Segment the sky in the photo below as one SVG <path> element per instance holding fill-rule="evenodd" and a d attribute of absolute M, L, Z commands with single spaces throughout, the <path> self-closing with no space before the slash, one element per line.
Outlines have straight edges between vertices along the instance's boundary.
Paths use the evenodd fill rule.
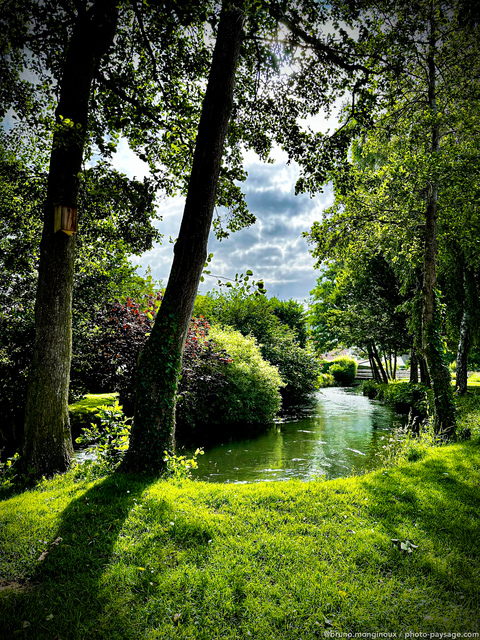
<path fill-rule="evenodd" d="M 324 192 L 311 199 L 308 195 L 295 196 L 295 184 L 298 174 L 298 167 L 294 164 L 286 165 L 286 156 L 280 151 L 275 151 L 275 164 L 266 164 L 259 161 L 254 154 L 247 154 L 245 166 L 249 176 L 242 186 L 250 210 L 258 219 L 254 225 L 234 233 L 220 242 L 210 233 L 208 252 L 214 254 L 209 267 L 212 276 L 235 279 L 235 275 L 252 270 L 254 280 L 263 280 L 269 297 L 274 296 L 283 300 L 294 299 L 300 302 L 307 301 L 320 273 L 314 269 L 315 261 L 310 254 L 306 239 L 302 237 L 302 232 L 309 230 L 313 222 L 320 219 L 322 210 L 333 202 L 331 187 L 326 187 Z M 177 237 L 183 211 L 184 198 L 176 197 L 159 202 L 159 212 L 163 219 L 156 224 L 163 235 L 162 244 L 157 244 L 140 257 L 132 256 L 132 262 L 139 265 L 139 273 L 143 275 L 145 269 L 150 266 L 153 277 L 166 285 L 173 255 L 173 245 L 168 239 Z M 147 172 L 146 165 L 129 150 L 126 142 L 122 141 L 114 160 L 116 168 L 132 178 L 141 179 Z M 218 277 L 206 276 L 198 292 L 203 293 L 216 286 Z"/>

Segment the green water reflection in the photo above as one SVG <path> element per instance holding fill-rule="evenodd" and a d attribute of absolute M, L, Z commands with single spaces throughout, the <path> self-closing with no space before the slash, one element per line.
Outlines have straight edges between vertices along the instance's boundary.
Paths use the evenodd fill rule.
<path fill-rule="evenodd" d="M 198 479 L 219 482 L 237 483 L 296 478 L 306 479 L 323 474 L 329 479 L 373 469 L 380 463 L 377 453 L 385 443 L 384 437 L 401 418 L 386 407 L 375 403 L 350 389 L 328 388 L 318 393 L 310 414 L 299 419 L 279 422 L 262 435 L 251 439 L 233 441 L 205 449 L 205 455 L 198 458 L 199 468 L 192 474 Z"/>

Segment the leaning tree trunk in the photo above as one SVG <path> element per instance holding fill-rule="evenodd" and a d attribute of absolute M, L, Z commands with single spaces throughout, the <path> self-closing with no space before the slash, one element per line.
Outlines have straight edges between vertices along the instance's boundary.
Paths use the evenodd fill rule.
<path fill-rule="evenodd" d="M 442 439 L 449 439 L 455 437 L 455 407 L 450 373 L 444 355 L 441 328 L 441 319 L 436 290 L 436 264 L 438 184 L 435 178 L 429 186 L 426 208 L 424 259 L 423 301 L 422 320 L 422 343 L 432 387 L 434 400 L 434 433 Z M 428 99 L 431 115 L 436 120 L 437 115 L 436 92 L 436 71 L 435 58 L 436 36 L 434 18 L 432 12 L 430 42 L 428 57 Z M 440 148 L 440 133 L 439 124 L 435 121 L 432 127 L 431 150 L 432 156 L 438 155 Z"/>
<path fill-rule="evenodd" d="M 375 360 L 376 361 L 381 378 L 381 381 L 386 384 L 388 384 L 388 376 L 383 365 L 377 348 L 375 344 L 374 343 L 372 348 Z"/>
<path fill-rule="evenodd" d="M 73 451 L 68 411 L 68 398 L 72 343 L 71 330 L 75 235 L 55 230 L 55 207 L 59 205 L 76 210 L 79 183 L 88 119 L 89 104 L 92 82 L 100 61 L 113 41 L 116 27 L 117 11 L 115 0 L 98 0 L 89 10 L 79 13 L 69 45 L 62 76 L 59 102 L 56 111 L 56 125 L 51 152 L 40 254 L 35 313 L 36 332 L 33 359 L 29 375 L 25 416 L 23 459 L 25 468 L 32 469 L 37 477 L 65 471 L 69 467 Z"/>
<path fill-rule="evenodd" d="M 121 471 L 147 471 L 157 473 L 165 467 L 165 451 L 174 449 L 176 392 L 186 337 L 201 276 L 207 256 L 207 243 L 212 220 L 223 150 L 232 108 L 235 77 L 243 34 L 244 15 L 239 9 L 223 8 L 199 125 L 193 164 L 181 227 L 174 251 L 174 257 L 166 291 L 149 338 L 140 356 L 137 371 L 135 412 L 128 451 L 120 468 Z"/>
<path fill-rule="evenodd" d="M 381 379 L 380 375 L 375 358 L 371 344 L 367 346 L 367 351 L 369 359 L 373 380 L 378 383 L 381 383 Z"/>

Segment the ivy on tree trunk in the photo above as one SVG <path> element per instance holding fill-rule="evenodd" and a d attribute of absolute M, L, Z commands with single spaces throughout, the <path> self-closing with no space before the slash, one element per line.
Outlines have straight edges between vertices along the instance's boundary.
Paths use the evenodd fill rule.
<path fill-rule="evenodd" d="M 182 222 L 175 248 L 171 271 L 163 300 L 147 343 L 139 358 L 137 370 L 135 411 L 129 447 L 120 469 L 124 471 L 157 473 L 165 469 L 164 450 L 174 450 L 175 432 L 175 400 L 185 341 L 201 276 L 207 256 L 207 243 L 213 215 L 224 144 L 232 109 L 235 77 L 243 36 L 244 13 L 230 4 L 223 6 L 199 125 L 194 157 Z"/>
<path fill-rule="evenodd" d="M 443 439 L 454 438 L 456 425 L 455 416 L 455 407 L 450 373 L 445 359 L 441 329 L 441 318 L 436 287 L 437 283 L 436 274 L 438 186 L 435 178 L 428 189 L 425 217 L 424 275 L 423 283 L 422 344 L 426 360 L 434 397 L 434 431 L 437 436 Z M 435 62 L 436 48 L 436 35 L 435 20 L 432 7 L 429 51 L 427 60 L 428 66 L 428 103 L 433 121 L 431 132 L 431 151 L 432 156 L 438 155 L 440 148 L 440 131 L 438 121 L 436 97 L 436 66 Z"/>
<path fill-rule="evenodd" d="M 36 332 L 33 359 L 29 375 L 25 417 L 25 431 L 23 453 L 24 468 L 33 469 L 37 478 L 68 470 L 73 452 L 68 410 L 68 398 L 72 345 L 72 298 L 75 246 L 75 234 L 69 236 L 61 231 L 54 232 L 54 205 L 76 207 L 88 121 L 89 105 L 92 82 L 101 59 L 113 42 L 117 19 L 116 0 L 98 0 L 88 10 L 80 8 L 66 56 L 60 88 L 60 97 L 56 112 L 56 121 L 49 167 L 47 193 L 44 211 L 44 223 L 40 249 L 39 271 L 35 310 Z"/>

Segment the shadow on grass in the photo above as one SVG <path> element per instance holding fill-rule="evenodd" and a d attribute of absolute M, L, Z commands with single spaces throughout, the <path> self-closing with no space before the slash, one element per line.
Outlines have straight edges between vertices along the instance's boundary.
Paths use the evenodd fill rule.
<path fill-rule="evenodd" d="M 141 477 L 113 474 L 98 483 L 69 504 L 62 514 L 59 526 L 53 539 L 59 543 L 52 545 L 30 580 L 34 588 L 25 593 L 18 593 L 2 601 L 3 637 L 7 638 L 21 637 L 57 639 L 122 638 L 132 638 L 136 635 L 131 628 L 116 624 L 105 628 L 106 610 L 109 606 L 110 594 L 104 591 L 104 575 L 106 568 L 114 566 L 117 553 L 115 549 L 125 521 L 154 479 Z M 167 516 L 170 508 L 166 502 L 156 500 L 155 507 L 158 517 Z M 123 589 L 119 579 L 118 590 Z M 130 576 L 125 579 L 136 580 Z"/>
<path fill-rule="evenodd" d="M 438 456 L 407 467 L 394 468 L 365 481 L 364 486 L 369 492 L 369 511 L 390 539 L 408 540 L 419 547 L 411 554 L 402 552 L 393 544 L 379 569 L 381 573 L 408 572 L 412 562 L 430 584 L 434 584 L 439 597 L 439 609 L 445 606 L 440 623 L 450 625 L 449 630 L 473 631 L 478 632 L 480 628 L 480 478 L 478 466 L 478 453 L 471 446 L 454 457 L 450 455 L 448 464 Z M 462 619 L 456 618 L 459 610 L 463 610 Z"/>

